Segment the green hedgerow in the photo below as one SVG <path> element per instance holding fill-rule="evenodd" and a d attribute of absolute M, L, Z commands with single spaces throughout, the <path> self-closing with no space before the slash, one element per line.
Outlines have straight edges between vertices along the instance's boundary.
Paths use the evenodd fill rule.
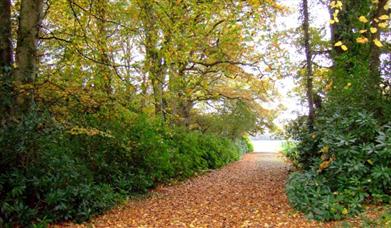
<path fill-rule="evenodd" d="M 45 223 L 69 220 L 81 222 L 114 206 L 132 194 L 141 193 L 161 182 L 166 182 L 172 179 L 189 177 L 202 170 L 218 168 L 239 158 L 239 148 L 230 140 L 211 134 L 206 134 L 175 127 L 167 127 L 158 120 L 154 121 L 146 117 L 125 114 L 113 117 L 108 116 L 104 113 L 85 116 L 76 122 L 85 124 L 65 129 L 46 114 L 31 112 L 21 121 L 0 130 L 0 172 L 0 225 L 28 225 L 32 223 Z"/>

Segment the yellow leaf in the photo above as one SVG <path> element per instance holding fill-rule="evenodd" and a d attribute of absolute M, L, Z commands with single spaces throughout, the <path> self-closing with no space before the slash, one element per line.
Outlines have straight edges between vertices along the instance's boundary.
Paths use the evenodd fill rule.
<path fill-rule="evenodd" d="M 344 215 L 348 214 L 348 209 L 344 208 L 342 211 L 343 216 Z"/>
<path fill-rule="evenodd" d="M 379 47 L 383 47 L 383 44 L 381 43 L 382 42 L 377 39 L 374 39 L 373 41 L 376 46 Z"/>
<path fill-rule="evenodd" d="M 329 167 L 331 163 L 331 160 L 327 160 L 329 161 L 324 161 L 320 164 L 319 169 L 321 171 Z"/>
<path fill-rule="evenodd" d="M 382 15 L 378 18 L 381 20 L 388 20 L 389 18 L 389 16 L 387 15 Z"/>
<path fill-rule="evenodd" d="M 380 28 L 386 28 L 387 27 L 387 23 L 385 22 L 383 23 L 379 23 L 378 26 Z"/>
<path fill-rule="evenodd" d="M 342 45 L 341 48 L 343 51 L 347 51 L 348 49 L 346 45 Z"/>
<path fill-rule="evenodd" d="M 326 91 L 330 91 L 331 90 L 333 85 L 333 81 L 332 81 L 326 85 L 325 89 Z"/>
<path fill-rule="evenodd" d="M 334 24 L 335 22 L 335 21 L 331 19 L 332 20 L 329 20 L 330 25 L 331 24 Z"/>
<path fill-rule="evenodd" d="M 372 0 L 373 5 L 374 4 L 378 4 L 379 2 L 379 0 Z"/>
<path fill-rule="evenodd" d="M 334 18 L 338 17 L 339 11 L 338 9 L 334 11 L 333 16 Z"/>
<path fill-rule="evenodd" d="M 385 10 L 387 11 L 390 7 L 389 2 L 387 2 L 384 7 Z"/>
<path fill-rule="evenodd" d="M 356 40 L 357 43 L 359 43 L 363 44 L 368 42 L 368 39 L 365 37 L 358 37 Z"/>
<path fill-rule="evenodd" d="M 361 33 L 366 33 L 368 31 L 365 29 L 361 30 L 359 30 L 359 33 L 363 34 Z"/>
<path fill-rule="evenodd" d="M 371 34 L 372 32 L 373 34 L 377 32 L 377 28 L 373 27 L 371 27 L 370 30 Z"/>
<path fill-rule="evenodd" d="M 323 147 L 322 146 L 321 152 L 324 153 L 328 153 L 329 151 L 329 146 L 327 145 Z"/>
<path fill-rule="evenodd" d="M 367 160 L 368 163 L 372 165 L 375 163 L 373 161 L 369 159 L 370 160 Z"/>
<path fill-rule="evenodd" d="M 271 72 L 272 70 L 270 66 L 267 66 L 264 70 L 267 72 Z"/>
<path fill-rule="evenodd" d="M 337 8 L 343 9 L 342 8 L 343 5 L 341 1 L 337 1 L 336 5 L 334 6 Z"/>
<path fill-rule="evenodd" d="M 359 19 L 359 21 L 363 23 L 367 23 L 368 21 L 368 19 L 364 16 L 360 16 Z"/>
<path fill-rule="evenodd" d="M 336 47 L 343 45 L 342 41 L 339 41 L 335 43 L 334 46 L 338 46 Z"/>

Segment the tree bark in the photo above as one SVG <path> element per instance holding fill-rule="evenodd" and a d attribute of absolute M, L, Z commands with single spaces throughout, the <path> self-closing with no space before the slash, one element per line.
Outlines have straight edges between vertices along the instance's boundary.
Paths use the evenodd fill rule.
<path fill-rule="evenodd" d="M 107 30 L 106 29 L 107 24 L 106 21 L 106 12 L 108 5 L 107 0 L 96 0 L 97 23 L 98 33 L 97 41 L 99 52 L 99 59 L 102 64 L 99 64 L 98 69 L 98 73 L 100 76 L 99 80 L 99 84 L 101 88 L 106 94 L 110 96 L 113 92 L 111 71 L 109 67 L 110 63 L 108 52 Z"/>
<path fill-rule="evenodd" d="M 142 17 L 145 34 L 145 39 L 144 44 L 146 53 L 145 68 L 146 73 L 147 73 L 152 85 L 154 101 L 155 111 L 156 116 L 160 116 L 165 121 L 165 110 L 166 102 L 163 97 L 164 93 L 163 88 L 165 77 L 164 73 L 166 66 L 159 52 L 158 43 L 158 39 L 159 35 L 154 25 L 155 20 L 153 14 L 152 4 L 146 1 L 141 4 L 142 11 Z"/>
<path fill-rule="evenodd" d="M 11 19 L 11 0 L 0 0 L 0 57 L 0 114 L 1 112 L 0 121 L 0 127 L 4 125 L 8 122 L 8 119 L 11 115 L 13 105 L 12 104 L 12 88 L 11 83 L 12 77 L 13 51 L 12 42 Z"/>
<path fill-rule="evenodd" d="M 304 43 L 305 48 L 306 64 L 306 93 L 308 105 L 308 125 L 310 129 L 312 129 L 315 116 L 314 102 L 313 91 L 313 84 L 312 79 L 313 75 L 312 60 L 312 53 L 310 43 L 309 21 L 308 2 L 308 0 L 303 0 L 303 21 Z"/>
<path fill-rule="evenodd" d="M 9 67 L 12 65 L 13 61 L 12 35 L 11 32 L 11 0 L 0 0 L 0 10 L 1 8 L 0 17 L 0 70 L 5 67 Z"/>
<path fill-rule="evenodd" d="M 14 82 L 17 91 L 16 104 L 20 112 L 27 111 L 31 106 L 34 100 L 34 93 L 33 86 L 38 70 L 38 65 L 37 44 L 40 27 L 41 17 L 43 5 L 43 0 L 22 0 L 21 3 L 20 18 L 17 38 L 16 59 L 16 67 L 14 75 Z M 27 89 L 20 91 L 19 86 L 26 85 Z"/>
<path fill-rule="evenodd" d="M 343 0 L 343 9 L 338 13 L 339 22 L 335 23 L 331 26 L 332 36 L 332 45 L 340 41 L 349 47 L 349 51 L 344 51 L 338 46 L 333 45 L 332 59 L 334 63 L 334 68 L 333 72 L 338 72 L 332 75 L 334 88 L 329 95 L 329 100 L 336 102 L 343 108 L 347 103 L 351 107 L 357 107 L 368 110 L 375 113 L 380 119 L 383 115 L 382 92 L 381 86 L 382 80 L 380 68 L 381 60 L 380 61 L 381 49 L 374 44 L 374 39 L 380 39 L 382 33 L 378 26 L 377 18 L 382 15 L 391 13 L 386 11 L 384 7 L 388 0 L 380 0 L 375 4 L 370 1 L 365 1 Z M 368 30 L 368 32 L 362 35 L 369 39 L 368 44 L 357 44 L 356 40 L 357 36 L 353 31 L 358 28 Z M 354 83 L 351 88 L 355 92 L 348 96 L 349 91 L 344 88 L 350 82 Z M 361 16 L 365 16 L 369 19 L 369 23 L 362 23 L 357 19 Z M 376 33 L 369 32 L 370 27 L 379 28 Z M 354 81 L 350 76 L 354 75 Z M 330 10 L 331 15 L 334 10 Z M 346 91 L 346 95 L 341 95 Z"/>

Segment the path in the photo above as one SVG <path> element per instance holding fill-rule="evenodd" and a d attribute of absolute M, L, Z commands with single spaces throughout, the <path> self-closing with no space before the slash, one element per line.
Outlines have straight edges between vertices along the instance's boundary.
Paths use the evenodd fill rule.
<path fill-rule="evenodd" d="M 252 153 L 245 155 L 243 159 L 218 170 L 191 179 L 177 185 L 160 187 L 152 191 L 151 196 L 140 200 L 132 200 L 125 205 L 96 218 L 91 222 L 97 227 L 217 227 L 320 227 L 321 225 L 307 220 L 301 215 L 293 211 L 289 206 L 284 191 L 284 186 L 287 176 L 288 168 L 286 164 L 281 161 L 278 154 L 264 153 Z"/>

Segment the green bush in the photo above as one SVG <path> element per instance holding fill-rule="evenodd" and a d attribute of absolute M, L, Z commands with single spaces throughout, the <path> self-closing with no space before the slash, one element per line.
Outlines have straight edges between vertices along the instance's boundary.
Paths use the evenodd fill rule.
<path fill-rule="evenodd" d="M 318 175 L 314 170 L 302 173 L 294 173 L 289 177 L 286 189 L 289 201 L 294 208 L 301 211 L 306 214 L 307 217 L 311 219 L 322 220 L 331 220 L 340 219 L 350 213 L 353 213 L 357 211 L 353 204 L 350 204 L 350 201 L 346 202 L 347 195 L 345 193 L 333 192 L 328 183 L 328 181 L 324 176 Z"/>
<path fill-rule="evenodd" d="M 207 134 L 174 127 L 167 127 L 158 120 L 154 121 L 145 117 L 126 114 L 110 117 L 105 112 L 81 117 L 76 121 L 90 127 L 77 126 L 65 129 L 48 116 L 34 112 L 25 117 L 21 122 L 1 129 L 0 140 L 0 172 L 0 225 L 25 225 L 38 222 L 54 222 L 68 220 L 79 222 L 83 221 L 110 208 L 132 194 L 144 192 L 158 183 L 169 181 L 174 178 L 183 178 L 191 176 L 202 170 L 218 168 L 239 158 L 239 149 L 232 141 L 212 134 Z"/>
<path fill-rule="evenodd" d="M 46 221 L 70 220 L 81 221 L 87 219 L 92 215 L 103 211 L 115 205 L 121 198 L 109 184 L 96 183 L 94 173 L 77 153 L 72 150 L 71 143 L 64 131 L 46 116 L 35 113 L 31 113 L 20 123 L 2 130 L 0 141 L 1 152 L 0 197 L 0 226 L 5 223 L 27 225 L 33 222 Z"/>
<path fill-rule="evenodd" d="M 246 147 L 245 152 L 245 153 L 254 152 L 254 147 L 252 143 L 250 138 L 247 136 L 242 136 L 241 141 L 243 141 Z"/>
<path fill-rule="evenodd" d="M 294 166 L 298 168 L 300 167 L 300 152 L 297 148 L 297 143 L 292 141 L 285 141 L 282 145 L 282 154 L 291 161 Z"/>
<path fill-rule="evenodd" d="M 292 121 L 286 126 L 286 139 L 291 140 L 298 142 L 295 146 L 290 149 L 292 149 L 287 155 L 288 158 L 291 159 L 292 163 L 299 168 L 305 169 L 310 167 L 313 162 L 315 156 L 314 152 L 318 146 L 319 142 L 319 137 L 316 137 L 316 133 L 312 132 L 308 129 L 307 120 L 308 120 L 306 116 L 302 116 Z"/>
<path fill-rule="evenodd" d="M 235 143 L 236 145 L 239 149 L 241 155 L 245 154 L 246 153 L 253 152 L 253 146 L 248 137 L 242 136 L 244 137 L 235 140 Z"/>
<path fill-rule="evenodd" d="M 305 140 L 299 141 L 297 147 L 289 153 L 289 157 L 300 166 L 304 168 L 303 173 L 292 175 L 287 184 L 287 190 L 289 199 L 293 206 L 306 213 L 309 217 L 320 220 L 329 220 L 340 219 L 348 215 L 357 214 L 361 209 L 363 203 L 371 201 L 389 203 L 391 192 L 391 124 L 380 126 L 378 122 L 370 113 L 351 110 L 351 112 L 342 114 L 337 112 L 330 116 L 318 117 L 318 121 L 315 126 L 315 131 L 302 138 L 311 138 L 317 142 L 308 144 Z M 312 148 L 312 154 L 308 153 L 302 148 Z M 299 159 L 304 155 L 307 159 Z"/>

